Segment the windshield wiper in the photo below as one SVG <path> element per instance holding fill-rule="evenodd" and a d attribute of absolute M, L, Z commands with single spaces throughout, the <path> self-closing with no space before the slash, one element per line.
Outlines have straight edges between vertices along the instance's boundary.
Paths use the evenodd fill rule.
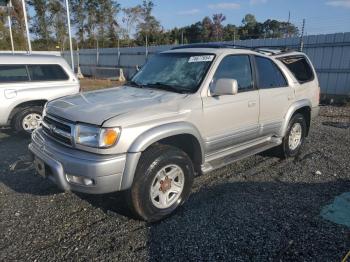
<path fill-rule="evenodd" d="M 159 89 L 160 89 L 173 92 L 180 93 L 186 93 L 186 90 L 179 88 L 176 87 L 168 84 L 159 82 L 154 82 L 156 83 L 148 83 L 143 86 L 148 87 Z"/>
<path fill-rule="evenodd" d="M 126 84 L 130 86 L 141 88 L 142 88 L 145 86 L 143 85 L 131 80 L 132 81 L 128 81 Z"/>

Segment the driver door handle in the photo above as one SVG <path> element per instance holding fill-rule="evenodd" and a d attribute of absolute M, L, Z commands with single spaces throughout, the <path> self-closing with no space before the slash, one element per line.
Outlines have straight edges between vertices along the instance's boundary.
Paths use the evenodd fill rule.
<path fill-rule="evenodd" d="M 248 107 L 255 107 L 256 105 L 256 101 L 249 101 L 248 103 Z"/>

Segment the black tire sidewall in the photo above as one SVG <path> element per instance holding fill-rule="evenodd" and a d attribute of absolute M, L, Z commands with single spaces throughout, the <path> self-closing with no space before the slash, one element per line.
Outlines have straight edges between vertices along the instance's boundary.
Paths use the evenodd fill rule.
<path fill-rule="evenodd" d="M 304 143 L 306 135 L 307 128 L 306 123 L 304 116 L 300 114 L 295 114 L 297 115 L 294 115 L 289 123 L 286 135 L 285 136 L 283 143 L 283 147 L 284 153 L 286 157 L 292 157 L 298 154 Z M 301 125 L 302 129 L 301 141 L 300 142 L 297 148 L 293 149 L 295 150 L 290 149 L 289 144 L 289 139 L 290 133 L 292 128 L 295 123 L 299 123 Z"/>
<path fill-rule="evenodd" d="M 138 205 L 139 215 L 147 221 L 154 222 L 162 219 L 170 215 L 176 209 L 184 203 L 188 198 L 190 194 L 193 182 L 194 171 L 192 162 L 188 156 L 182 151 L 172 147 L 167 146 L 157 152 L 151 151 L 145 153 L 151 154 L 155 154 L 152 161 L 152 157 L 144 160 L 144 162 L 137 168 L 136 179 L 132 189 L 133 203 Z M 171 206 L 165 209 L 160 209 L 153 205 L 150 194 L 151 185 L 155 176 L 160 169 L 170 164 L 175 164 L 181 168 L 184 174 L 184 188 L 178 200 Z"/>
<path fill-rule="evenodd" d="M 24 134 L 29 134 L 32 133 L 25 130 L 24 131 L 22 124 L 23 120 L 28 114 L 35 113 L 42 115 L 43 107 L 37 106 L 32 106 L 34 107 L 30 107 L 24 108 L 16 114 L 12 122 L 12 126 L 15 131 Z"/>

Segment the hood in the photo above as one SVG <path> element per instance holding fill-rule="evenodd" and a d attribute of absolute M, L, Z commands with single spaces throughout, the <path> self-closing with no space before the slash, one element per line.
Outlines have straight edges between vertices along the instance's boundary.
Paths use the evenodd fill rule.
<path fill-rule="evenodd" d="M 162 104 L 183 96 L 185 95 L 164 91 L 145 88 L 144 89 L 126 86 L 113 88 L 77 94 L 78 95 L 69 96 L 54 100 L 47 104 L 47 113 L 75 122 L 82 122 L 97 125 L 101 125 L 108 119 L 126 114 L 126 113 L 140 109 L 145 109 L 148 107 Z"/>

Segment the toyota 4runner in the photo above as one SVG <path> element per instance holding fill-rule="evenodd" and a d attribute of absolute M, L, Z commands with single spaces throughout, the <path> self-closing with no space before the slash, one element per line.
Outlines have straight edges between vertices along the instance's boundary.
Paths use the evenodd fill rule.
<path fill-rule="evenodd" d="M 61 189 L 96 194 L 123 191 L 130 208 L 139 218 L 152 222 L 164 218 L 184 203 L 189 196 L 195 174 L 206 173 L 245 157 L 276 147 L 282 157 L 293 157 L 299 152 L 310 129 L 311 119 L 318 114 L 320 88 L 315 71 L 309 59 L 302 53 L 291 51 L 258 50 L 242 49 L 221 45 L 189 45 L 175 48 L 152 57 L 128 84 L 121 87 L 84 93 L 55 100 L 45 104 L 42 126 L 32 133 L 32 141 L 29 147 L 38 173 L 54 181 Z"/>

